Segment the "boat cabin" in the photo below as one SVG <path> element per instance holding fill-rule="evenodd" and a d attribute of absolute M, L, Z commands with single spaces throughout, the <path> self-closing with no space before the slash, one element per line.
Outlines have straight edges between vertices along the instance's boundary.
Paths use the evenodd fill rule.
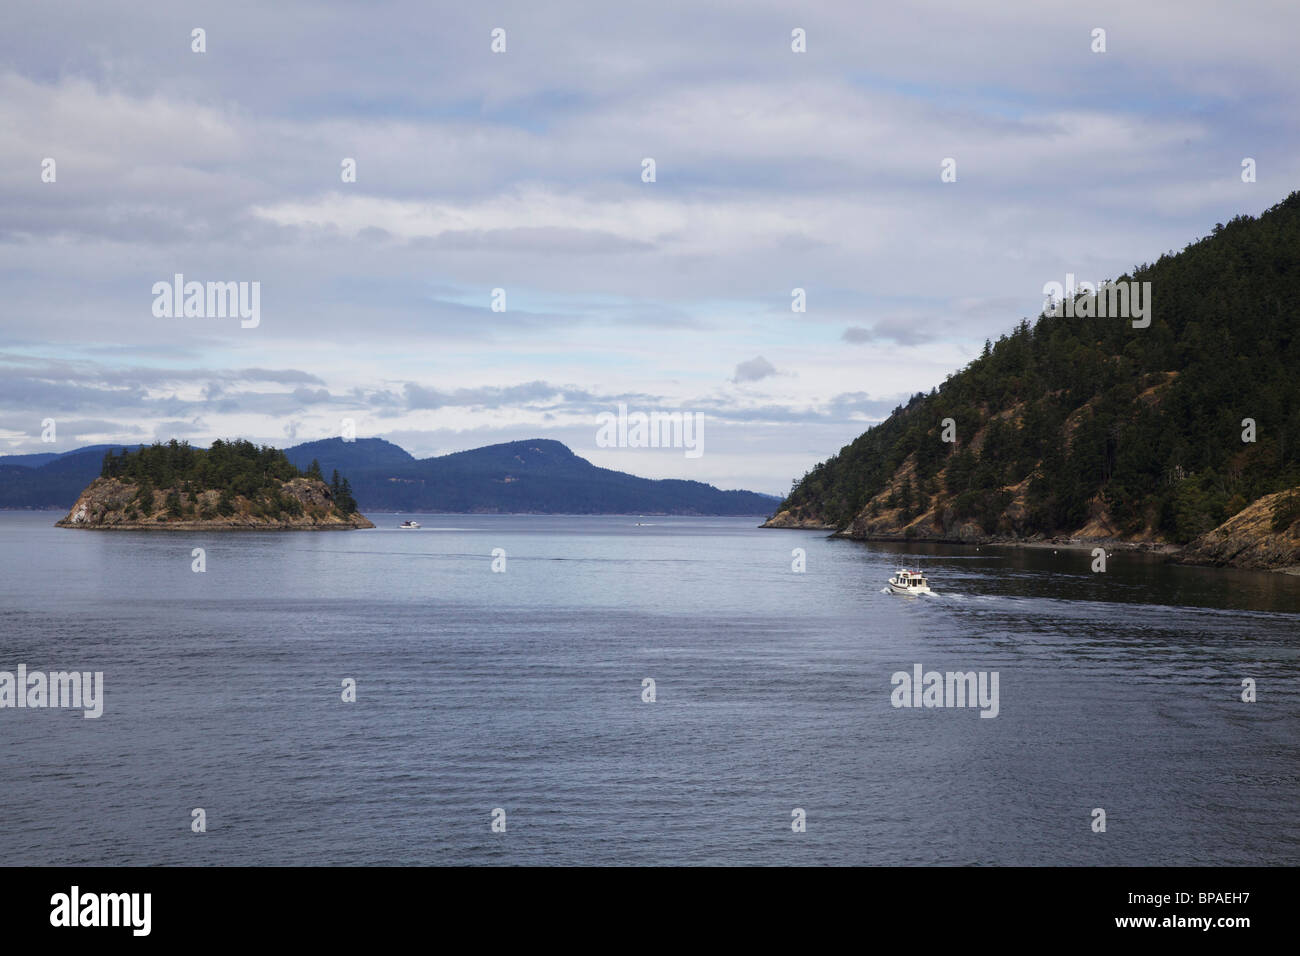
<path fill-rule="evenodd" d="M 890 583 L 900 587 L 913 588 L 921 588 L 928 587 L 926 579 L 919 571 L 912 571 L 905 569 L 900 569 L 890 581 Z"/>

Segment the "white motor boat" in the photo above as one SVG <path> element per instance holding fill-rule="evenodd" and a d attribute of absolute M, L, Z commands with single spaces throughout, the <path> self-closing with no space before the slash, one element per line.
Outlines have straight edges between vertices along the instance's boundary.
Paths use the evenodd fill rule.
<path fill-rule="evenodd" d="M 932 592 L 925 577 L 920 571 L 907 569 L 899 569 L 894 576 L 888 579 L 889 588 L 893 593 L 914 594 L 931 594 Z"/>
<path fill-rule="evenodd" d="M 406 520 L 398 527 L 403 530 L 409 530 L 418 529 L 421 527 L 419 523 L 412 520 Z"/>

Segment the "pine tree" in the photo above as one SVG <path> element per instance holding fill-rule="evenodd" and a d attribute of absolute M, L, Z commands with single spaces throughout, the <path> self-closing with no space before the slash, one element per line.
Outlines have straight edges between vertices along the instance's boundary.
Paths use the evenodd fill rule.
<path fill-rule="evenodd" d="M 337 505 L 344 514 L 351 514 L 357 512 L 357 504 L 352 494 L 350 483 L 345 477 L 342 481 L 339 493 L 336 500 Z"/>

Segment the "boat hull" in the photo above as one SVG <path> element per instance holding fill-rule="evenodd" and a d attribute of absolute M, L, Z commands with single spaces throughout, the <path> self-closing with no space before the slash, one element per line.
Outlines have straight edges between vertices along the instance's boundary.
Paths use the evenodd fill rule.
<path fill-rule="evenodd" d="M 912 595 L 930 594 L 933 592 L 927 587 L 923 588 L 907 587 L 896 585 L 891 582 L 888 586 L 892 593 Z"/>

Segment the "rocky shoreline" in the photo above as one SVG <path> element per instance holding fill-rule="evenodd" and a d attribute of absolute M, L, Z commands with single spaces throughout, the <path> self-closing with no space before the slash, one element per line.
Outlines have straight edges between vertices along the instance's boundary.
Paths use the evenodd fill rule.
<path fill-rule="evenodd" d="M 1184 546 L 1157 539 L 1075 535 L 1020 538 L 982 534 L 972 522 L 958 526 L 957 534 L 907 533 L 907 529 L 886 531 L 880 526 L 888 522 L 873 521 L 870 528 L 860 519 L 843 528 L 837 528 L 813 517 L 780 511 L 762 524 L 762 528 L 829 531 L 833 537 L 859 541 L 944 544 L 1087 551 L 1100 547 L 1111 551 L 1128 551 L 1156 554 L 1178 564 L 1263 570 L 1300 575 L 1300 521 L 1278 531 L 1273 530 L 1274 510 L 1280 499 L 1294 492 L 1280 492 L 1259 499 L 1211 531 Z"/>
<path fill-rule="evenodd" d="M 220 514 L 222 494 L 217 491 L 184 492 L 180 489 L 166 489 L 154 495 L 156 507 L 146 513 L 140 512 L 139 487 L 134 483 L 115 478 L 100 477 L 86 488 L 64 518 L 56 523 L 56 527 L 89 530 L 153 531 L 321 531 L 374 528 L 373 523 L 359 513 L 343 515 L 334 504 L 329 487 L 319 479 L 300 477 L 283 482 L 279 490 L 282 500 L 291 503 L 292 515 L 257 513 L 256 504 L 241 496 L 228 497 L 230 514 Z M 182 512 L 178 515 L 170 512 L 166 502 L 172 491 Z"/>
<path fill-rule="evenodd" d="M 789 510 L 782 510 L 768 518 L 760 527 L 765 528 L 791 529 L 802 530 L 825 530 L 839 533 L 836 526 L 828 524 L 816 518 L 809 518 L 793 515 Z"/>
<path fill-rule="evenodd" d="M 1280 571 L 1288 573 L 1300 573 L 1300 519 L 1282 528 L 1275 528 L 1275 516 L 1288 497 L 1297 494 L 1294 489 L 1260 498 L 1211 531 L 1194 541 L 1181 551 L 1178 559 L 1181 563 Z"/>
<path fill-rule="evenodd" d="M 361 518 L 366 523 L 354 522 L 331 522 L 327 523 L 250 521 L 245 523 L 231 523 L 212 521 L 175 521 L 153 523 L 139 522 L 124 522 L 98 525 L 78 524 L 63 520 L 56 522 L 55 527 L 99 531 L 207 531 L 228 532 L 257 531 L 339 531 L 375 528 L 367 519 Z"/>

